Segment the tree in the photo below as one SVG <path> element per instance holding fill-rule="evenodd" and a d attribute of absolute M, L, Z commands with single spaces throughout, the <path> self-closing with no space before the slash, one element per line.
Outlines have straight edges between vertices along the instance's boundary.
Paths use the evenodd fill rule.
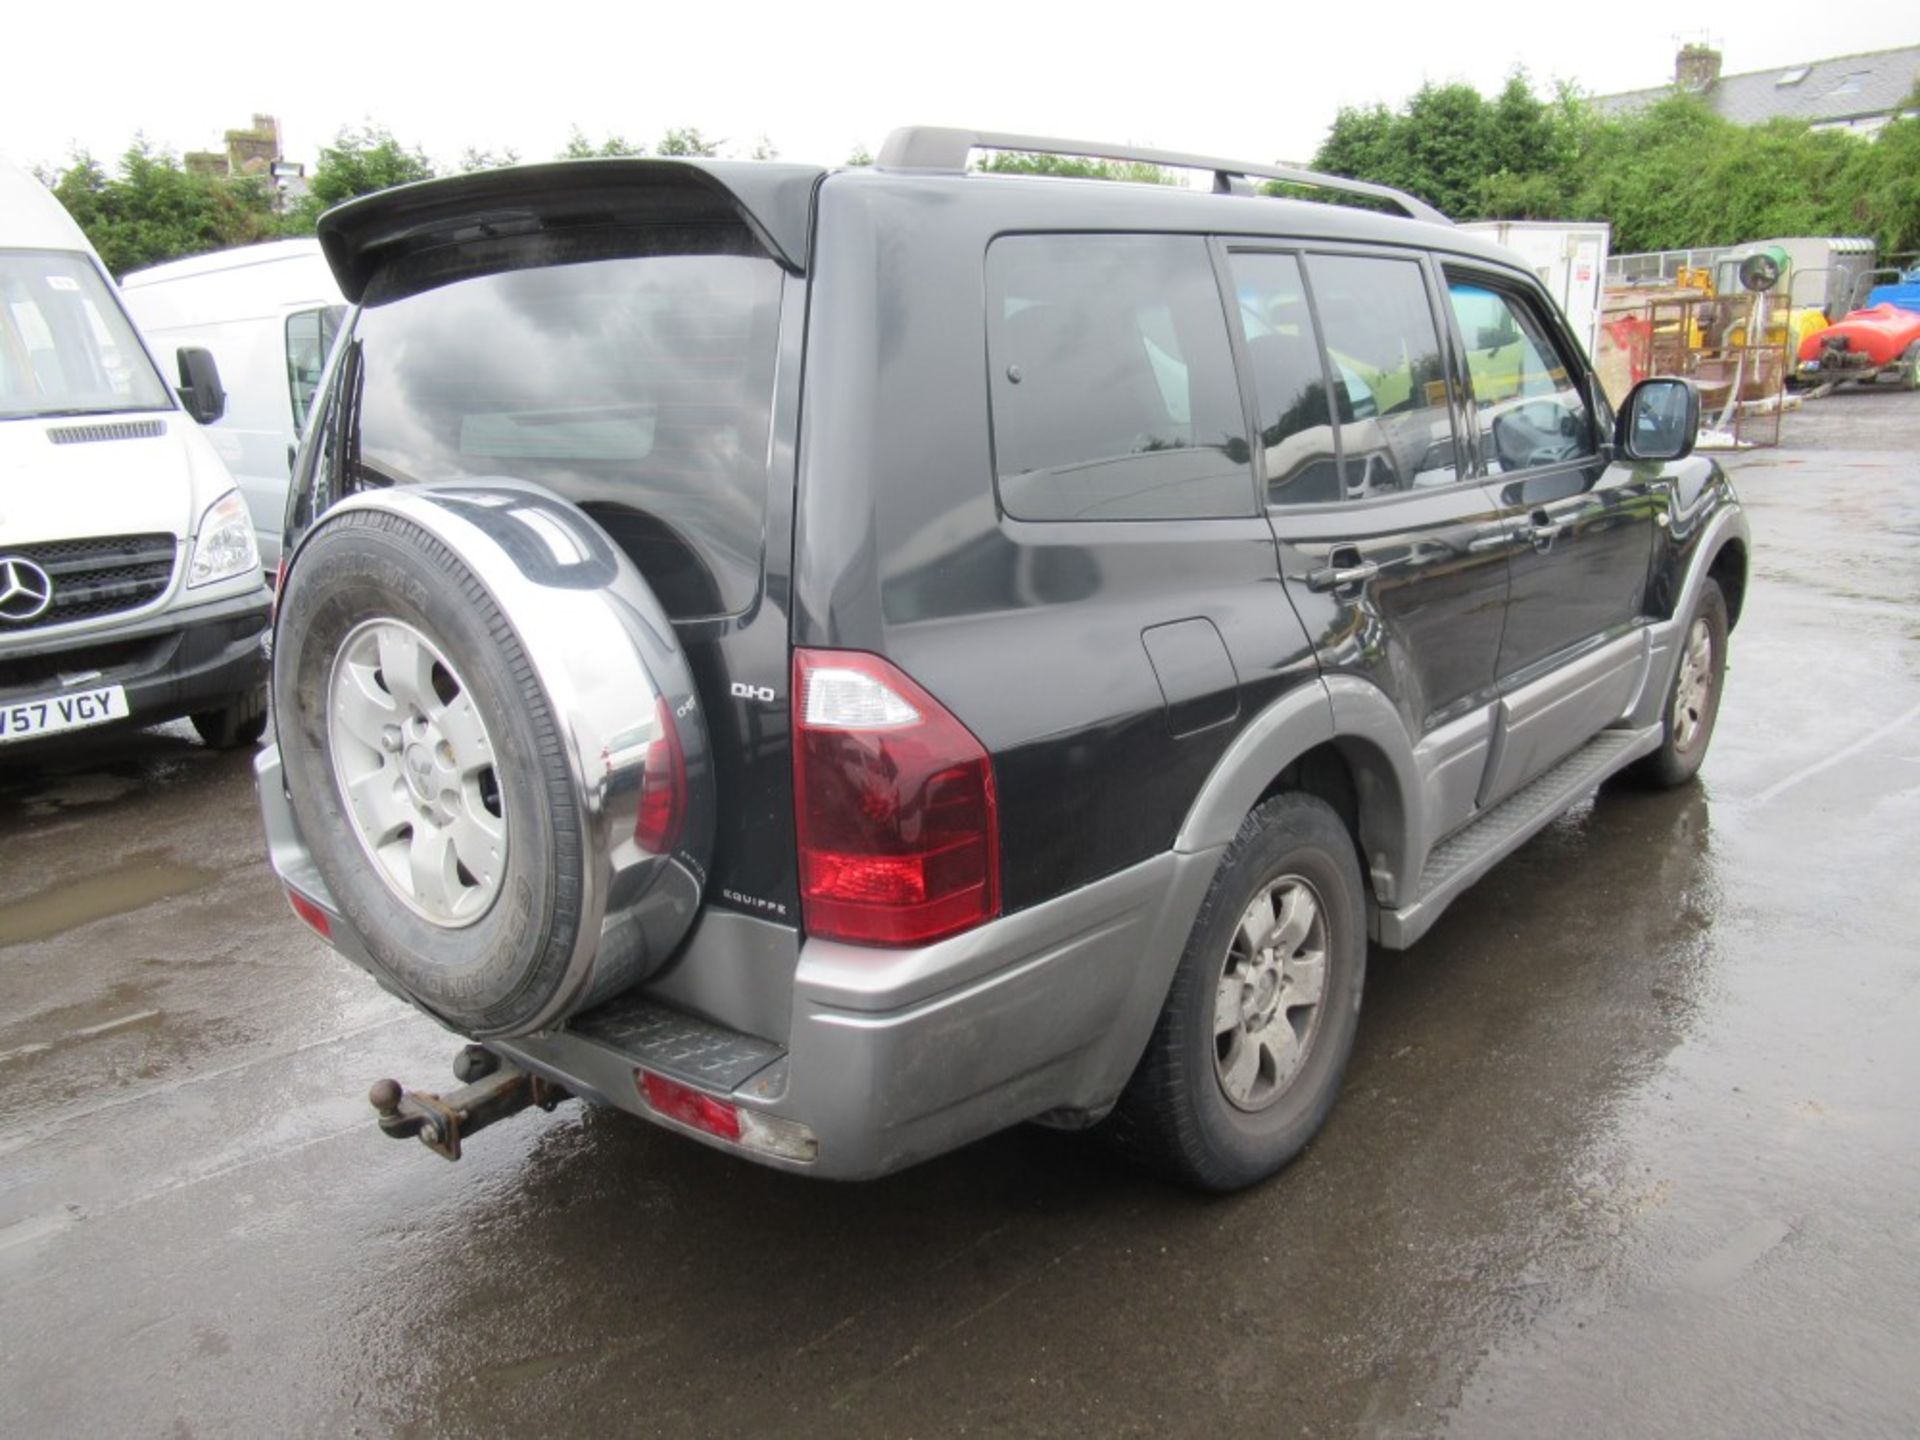
<path fill-rule="evenodd" d="M 657 154 L 666 157 L 712 157 L 717 155 L 720 143 L 707 141 L 696 127 L 669 128 L 664 134 L 657 147 Z"/>
<path fill-rule="evenodd" d="M 464 148 L 455 168 L 456 172 L 463 174 L 515 165 L 519 162 L 519 153 L 510 147 L 506 147 L 497 152 L 469 145 Z"/>
<path fill-rule="evenodd" d="M 871 166 L 874 162 L 874 155 L 862 144 L 856 144 L 849 153 L 844 163 L 849 167 L 864 167 Z"/>
<path fill-rule="evenodd" d="M 1341 109 L 1314 160 L 1320 170 L 1404 188 L 1458 217 L 1606 220 L 1617 252 L 1729 245 L 1781 235 L 1869 233 L 1887 253 L 1920 245 L 1920 119 L 1895 119 L 1870 140 L 1785 119 L 1747 127 L 1723 119 L 1698 97 L 1678 89 L 1642 110 L 1622 115 L 1599 114 L 1563 82 L 1544 100 L 1518 70 L 1491 101 L 1462 85 L 1422 87 L 1398 111 L 1379 106 Z"/>
<path fill-rule="evenodd" d="M 309 230 L 322 212 L 349 199 L 399 185 L 433 178 L 435 170 L 421 150 L 405 148 L 386 128 L 370 123 L 358 130 L 343 128 L 332 145 L 322 148 L 305 196 L 296 208 L 295 221 L 299 228 Z"/>
<path fill-rule="evenodd" d="M 647 153 L 646 146 L 634 144 L 617 134 L 610 134 L 596 147 L 576 124 L 571 129 L 570 138 L 557 158 L 564 159 L 579 159 L 613 157 L 644 157 Z"/>
<path fill-rule="evenodd" d="M 274 213 L 272 193 L 261 180 L 194 174 L 183 169 L 174 155 L 153 149 L 142 137 L 135 137 L 111 176 L 89 154 L 75 154 L 67 170 L 42 178 L 74 218 L 114 275 L 199 253 L 252 243 L 279 234 L 282 219 Z"/>
<path fill-rule="evenodd" d="M 1179 183 L 1174 175 L 1161 167 L 1149 164 L 1020 152 L 992 152 L 978 165 L 979 170 L 995 173 L 1045 175 L 1167 185 Z"/>
<path fill-rule="evenodd" d="M 1887 122 L 1869 143 L 1853 150 L 1836 182 L 1833 209 L 1834 233 L 1871 235 L 1884 255 L 1920 252 L 1920 86 L 1903 106 L 1902 117 Z"/>
<path fill-rule="evenodd" d="M 779 159 L 779 152 L 768 136 L 762 134 L 750 152 L 750 158 L 759 161 L 773 161 Z"/>

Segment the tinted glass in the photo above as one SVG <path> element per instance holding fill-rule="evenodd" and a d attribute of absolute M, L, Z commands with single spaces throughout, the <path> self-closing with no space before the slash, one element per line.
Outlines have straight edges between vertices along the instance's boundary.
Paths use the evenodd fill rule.
<path fill-rule="evenodd" d="M 1637 458 L 1664 459 L 1678 458 L 1690 449 L 1696 440 L 1698 420 L 1696 400 L 1689 384 L 1684 379 L 1656 378 L 1642 383 L 1631 393 L 1630 430 L 1632 454 Z"/>
<path fill-rule="evenodd" d="M 1596 453 L 1586 404 L 1554 339 L 1531 306 L 1515 295 L 1455 278 L 1449 282 L 1450 299 L 1467 354 L 1483 461 L 1492 474 L 1576 460 Z"/>
<path fill-rule="evenodd" d="M 0 419 L 171 408 L 168 392 L 93 264 L 84 254 L 10 250 L 0 252 Z"/>
<path fill-rule="evenodd" d="M 1205 242 L 1198 237 L 1053 235 L 1002 238 L 988 250 L 988 342 L 994 448 L 1002 504 L 1012 516 L 1029 519 L 1131 519 L 1240 516 L 1254 513 L 1249 458 L 1222 306 Z"/>
<path fill-rule="evenodd" d="M 1312 255 L 1305 261 L 1332 372 L 1341 445 L 1345 497 L 1356 499 L 1451 483 L 1460 473 L 1439 336 L 1420 265 L 1414 261 L 1380 257 Z"/>
<path fill-rule="evenodd" d="M 322 375 L 327 357 L 344 315 L 344 308 L 336 306 L 300 312 L 286 318 L 285 333 L 289 390 L 296 433 L 304 429 L 308 412 Z"/>
<path fill-rule="evenodd" d="M 1267 502 L 1272 505 L 1330 502 L 1345 498 L 1339 475 L 1324 369 L 1298 260 L 1290 254 L 1235 253 L 1230 260 L 1237 304 L 1258 405 L 1259 440 L 1264 452 Z"/>
<path fill-rule="evenodd" d="M 319 453 L 320 486 L 342 495 L 363 487 L 460 478 L 505 477 L 537 482 L 582 506 L 626 549 L 675 618 L 736 612 L 750 603 L 758 587 L 781 275 L 744 233 L 704 228 L 589 234 L 429 252 L 409 272 L 377 276 L 334 372 Z"/>

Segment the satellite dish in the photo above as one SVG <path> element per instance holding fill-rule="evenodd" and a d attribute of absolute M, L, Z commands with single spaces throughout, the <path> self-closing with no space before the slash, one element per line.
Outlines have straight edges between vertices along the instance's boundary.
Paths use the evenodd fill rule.
<path fill-rule="evenodd" d="M 1742 288 L 1752 292 L 1765 292 L 1777 285 L 1785 271 L 1787 256 L 1777 247 L 1770 247 L 1747 257 L 1740 262 L 1738 274 Z"/>

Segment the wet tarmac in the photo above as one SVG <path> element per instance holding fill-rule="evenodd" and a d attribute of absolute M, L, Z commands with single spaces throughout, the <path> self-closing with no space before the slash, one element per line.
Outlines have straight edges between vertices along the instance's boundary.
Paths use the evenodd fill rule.
<path fill-rule="evenodd" d="M 290 916 L 263 862 L 246 758 L 204 751 L 183 727 L 102 741 L 0 771 L 0 1435 L 530 1434 L 1910 1436 L 1920 1431 L 1920 590 L 1920 395 L 1837 394 L 1788 420 L 1787 444 L 1730 461 L 1753 517 L 1757 564 L 1713 750 L 1697 786 L 1664 795 L 1613 788 L 1556 824 L 1466 896 L 1412 953 L 1376 955 L 1347 1092 L 1317 1144 L 1276 1180 L 1242 1197 L 1204 1200 L 1135 1174 L 1074 1137 L 1022 1129 L 877 1184 L 833 1187 L 763 1171 L 614 1114 L 529 1112 L 475 1139 L 459 1166 L 377 1134 L 362 1096 L 375 1076 L 444 1084 L 454 1042 L 313 941 Z"/>

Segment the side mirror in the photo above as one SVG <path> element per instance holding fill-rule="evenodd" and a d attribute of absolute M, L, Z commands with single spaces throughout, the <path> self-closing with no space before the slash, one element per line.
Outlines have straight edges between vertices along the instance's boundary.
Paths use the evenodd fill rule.
<path fill-rule="evenodd" d="M 216 362 L 210 352 L 201 347 L 180 347 L 176 353 L 180 380 L 178 395 L 187 412 L 202 425 L 216 423 L 225 413 L 226 395 L 220 379 Z"/>
<path fill-rule="evenodd" d="M 1615 440 L 1618 453 L 1625 459 L 1639 461 L 1674 461 L 1689 455 L 1695 446 L 1699 428 L 1699 401 L 1697 389 L 1687 380 L 1667 376 L 1646 379 L 1632 389 L 1616 421 Z"/>

